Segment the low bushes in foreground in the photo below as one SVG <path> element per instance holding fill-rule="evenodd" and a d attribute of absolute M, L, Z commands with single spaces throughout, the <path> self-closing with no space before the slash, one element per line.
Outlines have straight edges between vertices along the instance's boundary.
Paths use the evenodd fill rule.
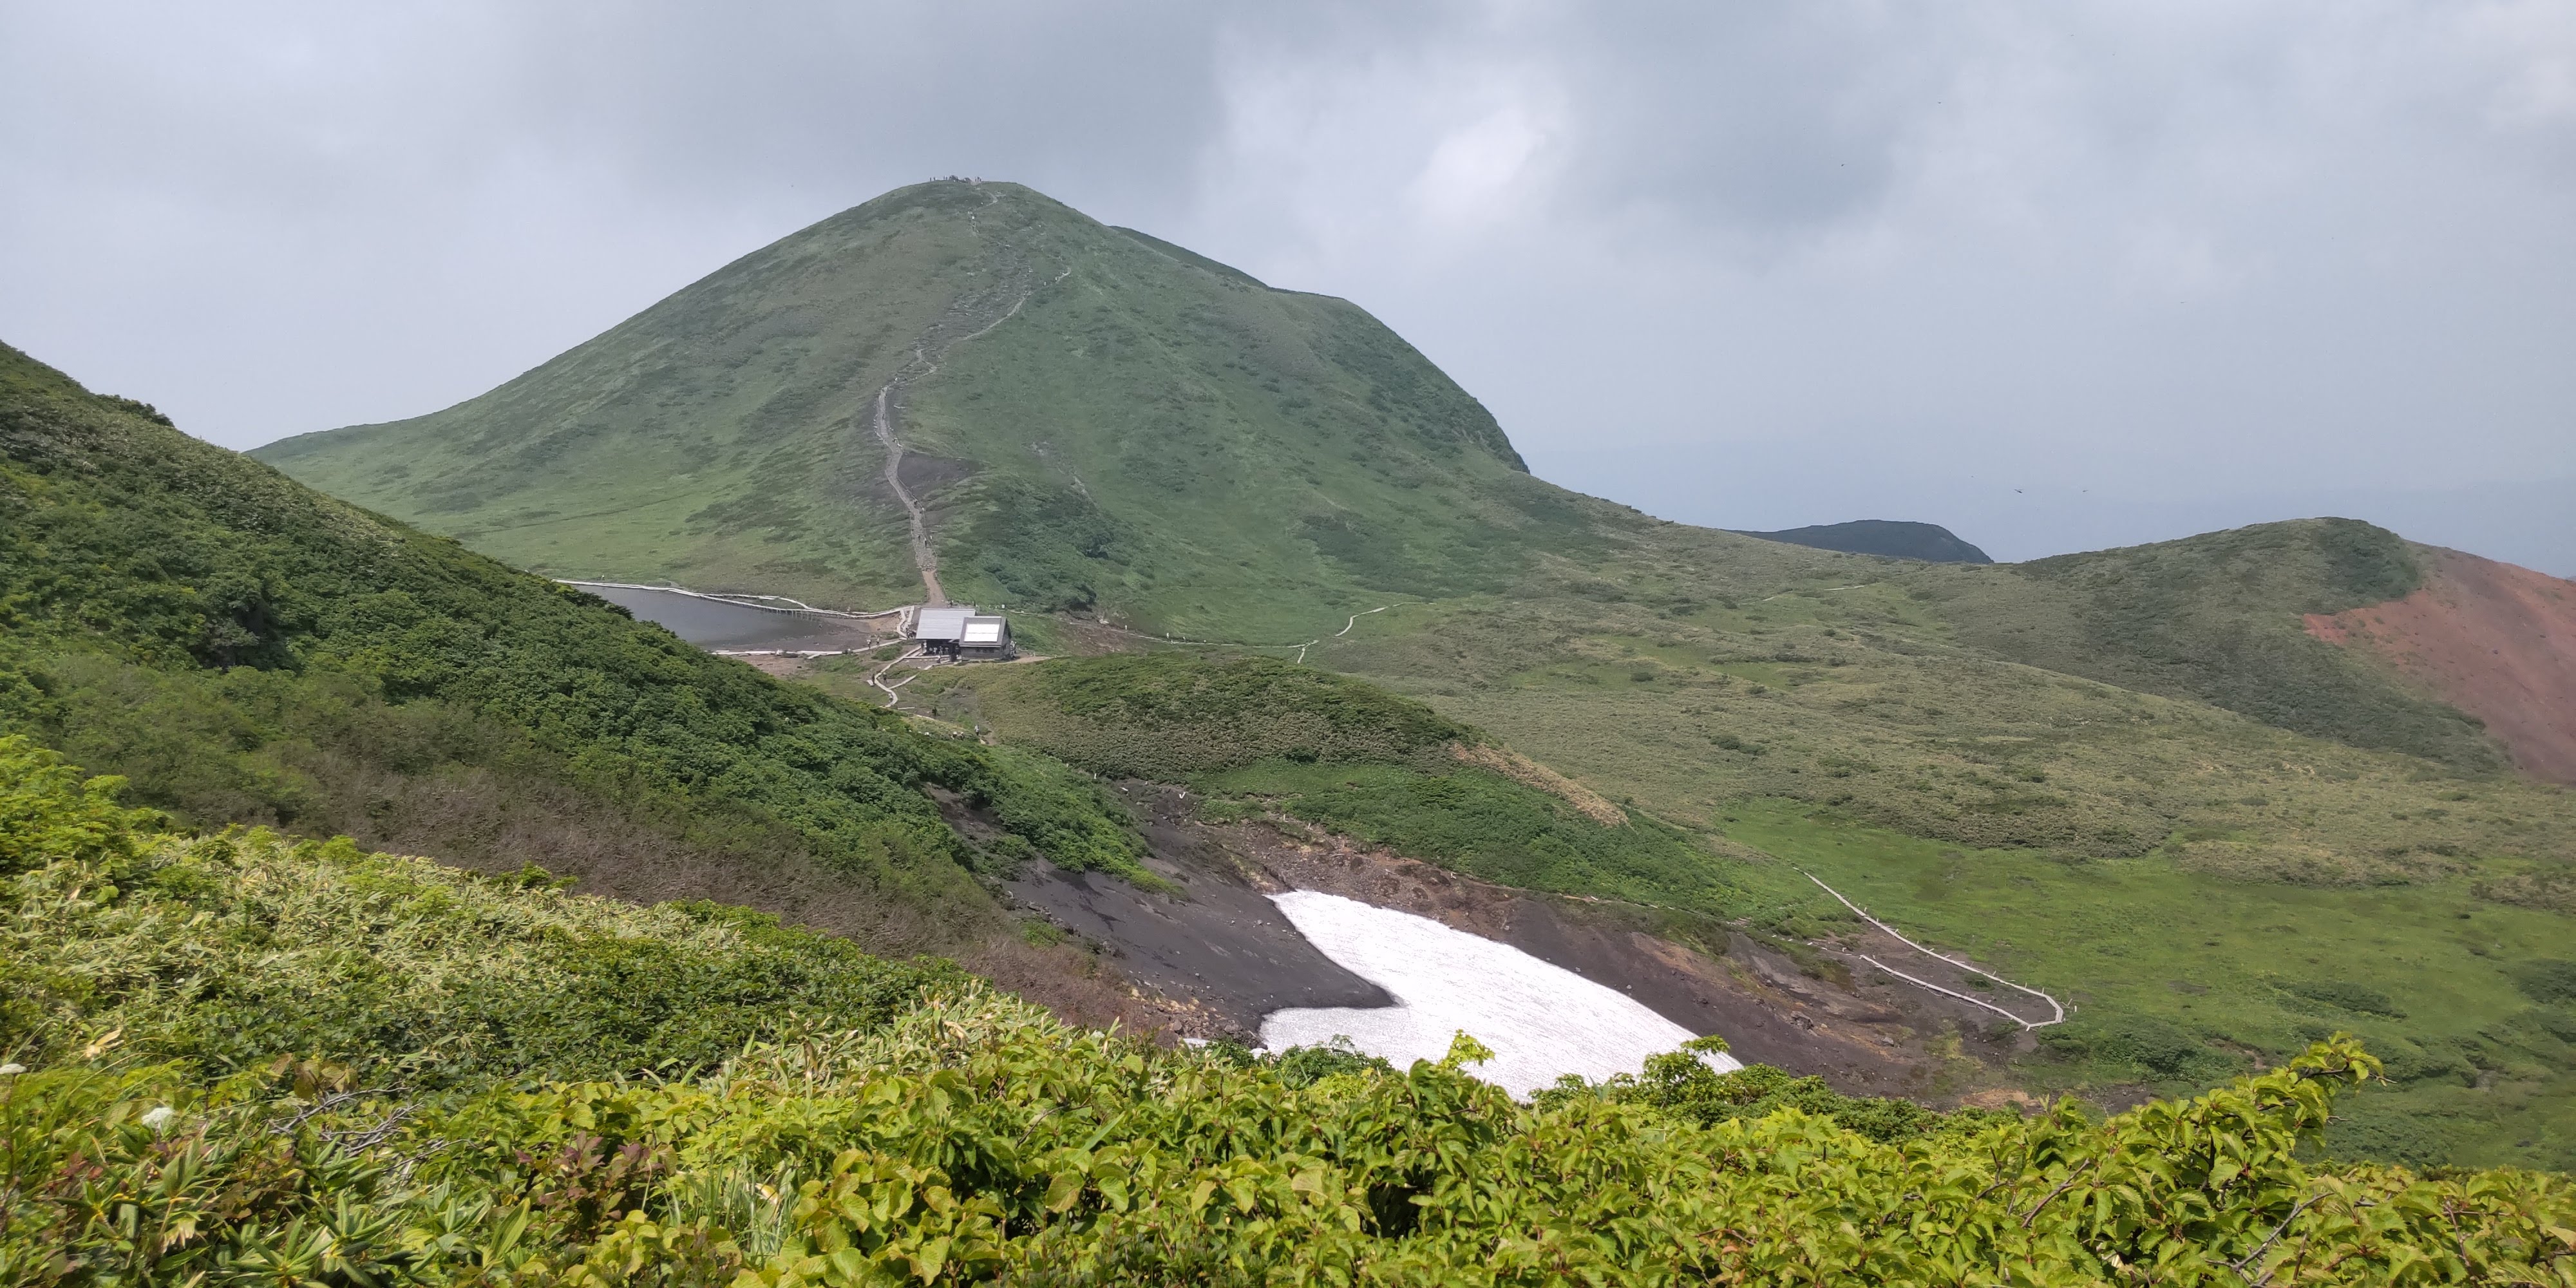
<path fill-rule="evenodd" d="M 2320 1168 L 2300 1161 L 2295 1143 L 2322 1122 L 2337 1086 L 2367 1076 L 2369 1057 L 2336 1043 L 2229 1089 L 2096 1122 L 2067 1105 L 2034 1119 L 1888 1146 L 1796 1109 L 1702 1126 L 1634 1105 L 1576 1096 L 1534 1111 L 1466 1075 L 1472 1044 L 1401 1073 L 1333 1075 L 1292 1090 L 1272 1071 L 1066 1029 L 1033 1008 L 968 986 L 872 1030 L 754 1044 L 721 1068 L 688 1080 L 543 1084 L 429 1106 L 276 1068 L 203 1085 L 172 1065 L 114 1072 L 76 1064 L 8 1078 L 0 1096 L 10 1220 L 0 1239 L 0 1276 L 13 1282 L 738 1284 L 1621 1283 L 2566 1283 L 2576 1270 L 2576 1200 L 2563 1177 L 2505 1171 L 2433 1178 L 2382 1167 Z"/>
<path fill-rule="evenodd" d="M 9 988 L 0 1090 L 0 1282 L 50 1284 L 729 1284 L 744 1288 L 860 1284 L 2477 1283 L 2576 1284 L 2576 1194 L 2563 1176 L 2508 1170 L 2443 1174 L 2318 1162 L 2311 1146 L 2341 1090 L 2371 1078 L 2377 1063 L 2347 1039 L 2318 1044 L 2290 1065 L 2203 1095 L 2100 1119 L 2067 1102 L 2038 1115 L 1876 1125 L 1880 1139 L 1800 1108 L 1797 1086 L 1707 1085 L 1676 1061 L 1641 1081 L 1555 1090 L 1529 1106 L 1470 1076 L 1483 1052 L 1462 1035 L 1447 1059 L 1396 1071 L 1362 1060 L 1271 1061 L 1224 1050 L 1166 1050 L 1062 1023 L 943 967 L 886 964 L 757 918 L 706 908 L 633 908 L 334 847 L 252 836 L 173 838 L 45 756 L 0 756 L 1 981 Z"/>

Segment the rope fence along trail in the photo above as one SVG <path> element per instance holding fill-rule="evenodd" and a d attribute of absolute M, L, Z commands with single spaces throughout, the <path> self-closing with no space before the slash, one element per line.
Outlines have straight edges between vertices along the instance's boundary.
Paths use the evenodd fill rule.
<path fill-rule="evenodd" d="M 2052 995 L 2004 979 L 1993 972 L 1932 950 L 1912 940 L 1871 915 L 1810 872 L 1800 869 L 1801 873 L 1865 922 L 1910 948 L 1974 975 L 2039 999 L 2050 1007 L 2053 1016 L 2048 1020 L 2032 1021 L 1994 1004 L 1922 979 L 1889 966 L 1865 954 L 1860 954 L 1862 960 L 1894 977 L 2006 1017 L 2028 1031 L 2066 1022 L 2067 1011 Z"/>
<path fill-rule="evenodd" d="M 1294 661 L 1303 664 L 1308 650 L 1330 638 L 1338 638 L 1348 635 L 1361 617 L 1383 612 L 1406 605 L 1399 603 L 1384 605 L 1349 615 L 1344 627 L 1326 637 L 1320 637 L 1297 643 L 1262 643 L 1238 641 L 1225 641 L 1156 636 L 1100 620 L 1088 624 L 1094 627 L 1112 631 L 1130 638 L 1183 646 L 1269 650 L 1296 650 Z"/>

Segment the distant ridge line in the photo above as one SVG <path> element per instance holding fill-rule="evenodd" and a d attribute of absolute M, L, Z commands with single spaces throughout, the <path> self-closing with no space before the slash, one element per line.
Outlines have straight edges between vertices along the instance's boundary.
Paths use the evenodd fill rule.
<path fill-rule="evenodd" d="M 1960 538 L 1941 525 L 1919 522 L 1870 519 L 1773 531 L 1730 530 L 1738 535 L 1831 551 L 1943 563 L 1991 564 L 1995 561 L 1980 548 Z"/>

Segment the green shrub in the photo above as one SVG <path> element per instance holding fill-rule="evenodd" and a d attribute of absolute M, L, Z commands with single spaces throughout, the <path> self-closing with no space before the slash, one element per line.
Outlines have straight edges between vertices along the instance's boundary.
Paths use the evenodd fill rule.
<path fill-rule="evenodd" d="M 2125 1015 L 2102 1019 L 2080 1018 L 2040 1031 L 2041 1046 L 2065 1056 L 2084 1057 L 2131 1066 L 2150 1079 L 2176 1081 L 2219 1075 L 2234 1062 L 2173 1024 L 2149 1015 Z"/>
<path fill-rule="evenodd" d="M 966 976 L 947 962 L 884 963 L 844 940 L 791 927 L 763 914 L 703 903 L 639 908 L 512 880 L 492 880 L 420 860 L 365 854 L 346 842 L 298 842 L 260 831 L 193 840 L 147 835 L 117 856 L 58 855 L 16 874 L 0 892 L 16 910 L 0 945 L 0 1051 L 25 1064 L 60 1063 L 99 1043 L 123 1057 L 180 1062 L 210 1078 L 258 1070 L 283 1057 L 324 1059 L 421 1090 L 536 1077 L 580 1078 L 681 1073 L 713 1067 L 749 1041 L 809 1025 L 860 1029 L 880 1024 L 930 990 L 962 986 Z M 78 821 L 96 809 L 91 797 L 56 796 L 53 816 Z"/>
<path fill-rule="evenodd" d="M 1730 1120 L 1761 1120 L 1790 1109 L 1836 1122 L 1843 1128 L 1877 1142 L 1895 1143 L 1938 1131 L 1966 1133 L 2012 1119 L 2011 1115 L 1971 1110 L 1943 1114 L 1907 1100 L 1848 1096 L 1833 1090 L 1821 1077 L 1796 1075 L 1771 1066 L 1752 1065 L 1720 1074 L 1700 1056 L 1728 1049 L 1721 1039 L 1704 1038 L 1685 1043 L 1682 1051 L 1649 1057 L 1640 1075 L 1619 1075 L 1595 1085 L 1571 1074 L 1534 1098 L 1540 1106 L 1561 1106 L 1587 1096 L 1615 1103 L 1645 1105 L 1707 1127 Z"/>
<path fill-rule="evenodd" d="M 0 735 L 0 877 L 59 861 L 91 863 L 133 857 L 137 833 L 162 822 L 157 812 L 122 808 L 115 801 L 125 781 L 113 776 L 85 778 L 59 756 L 19 735 Z"/>
<path fill-rule="evenodd" d="M 1362 681 L 1269 658 L 1161 652 L 1058 660 L 963 678 L 976 689 L 981 710 L 1001 735 L 1100 774 L 1178 782 L 1280 756 L 1308 763 L 1414 763 L 1439 757 L 1447 743 L 1476 740 L 1474 731 L 1439 716 L 1429 707 Z"/>
<path fill-rule="evenodd" d="M 2279 986 L 2287 993 L 2312 1001 L 2324 1003 L 2344 1010 L 2401 1019 L 2407 1014 L 2383 991 L 2347 979 L 2286 983 Z"/>
<path fill-rule="evenodd" d="M 1339 1075 L 1362 1075 L 1394 1072 L 1388 1061 L 1359 1052 L 1346 1036 L 1338 1035 L 1328 1043 L 1290 1048 L 1276 1056 L 1273 1068 L 1280 1081 L 1291 1089 L 1307 1087 L 1324 1078 Z"/>
<path fill-rule="evenodd" d="M 1529 889 L 1595 895 L 1715 912 L 1727 909 L 1733 886 L 1689 834 L 1642 814 L 1631 813 L 1626 824 L 1606 827 L 1559 798 L 1483 769 L 1454 766 L 1443 774 L 1387 765 L 1310 765 L 1275 760 L 1202 779 L 1212 795 L 1259 798 L 1289 816 L 1488 880 Z"/>
<path fill-rule="evenodd" d="M 2551 959 L 2526 962 L 2515 968 L 2513 975 L 2518 986 L 2536 1001 L 2545 1003 L 2562 1002 L 2576 1002 L 2576 962 Z"/>

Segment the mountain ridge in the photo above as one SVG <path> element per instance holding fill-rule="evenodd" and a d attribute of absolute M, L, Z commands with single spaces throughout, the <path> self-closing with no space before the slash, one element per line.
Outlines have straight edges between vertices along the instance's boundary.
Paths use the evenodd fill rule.
<path fill-rule="evenodd" d="M 326 489 L 558 576 L 685 576 L 738 589 L 827 588 L 868 605 L 908 601 L 918 567 L 907 533 L 909 497 L 958 597 L 1100 612 L 1164 629 L 1206 624 L 1197 599 L 1232 596 L 1238 618 L 1260 606 L 1206 566 L 1279 568 L 1286 592 L 1312 603 L 1394 588 L 1445 589 L 1492 578 L 1445 550 L 1510 543 L 1497 533 L 1593 503 L 1535 482 L 1488 412 L 1365 312 L 1334 297 L 1282 291 L 1158 239 L 1110 228 L 1017 185 L 941 183 L 899 190 L 753 252 L 494 392 L 422 418 L 293 437 L 252 453 Z M 1106 403 L 1067 390 L 1114 387 Z"/>
<path fill-rule="evenodd" d="M 340 495 L 557 577 L 657 578 L 870 606 L 955 597 L 1017 609 L 1040 650 L 1197 639 L 1297 646 L 1368 610 L 1461 597 L 1665 594 L 1674 577 L 1774 587 L 1826 572 L 1852 545 L 1942 559 L 1901 576 L 1954 620 L 1953 636 L 1988 654 L 2156 693 L 2212 702 L 2286 729 L 2488 769 L 2505 758 L 2475 720 L 2415 683 L 2305 635 L 2297 621 L 2409 593 L 2415 573 L 2401 537 L 2351 520 L 2299 520 L 2137 547 L 1994 566 L 1944 528 L 1878 521 L 1751 535 L 1688 528 L 1536 480 L 1493 417 L 1400 338 L 1345 300 L 1283 290 L 1149 234 L 1108 226 L 1019 185 L 943 180 L 894 191 L 752 252 L 494 392 L 422 418 L 288 439 L 254 454 Z M 2341 586 L 2347 558 L 2379 570 L 2372 585 Z"/>
<path fill-rule="evenodd" d="M 1740 535 L 1821 549 L 1938 562 L 1985 564 L 1995 562 L 1980 548 L 1965 541 L 1941 525 L 1911 521 L 1859 520 L 1772 531 L 1732 530 Z"/>

